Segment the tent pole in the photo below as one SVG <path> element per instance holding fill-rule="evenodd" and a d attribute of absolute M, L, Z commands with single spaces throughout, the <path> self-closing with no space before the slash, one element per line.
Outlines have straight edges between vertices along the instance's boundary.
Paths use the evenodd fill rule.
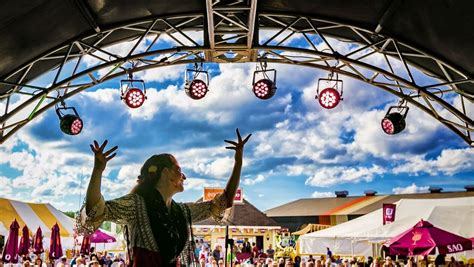
<path fill-rule="evenodd" d="M 351 252 L 353 258 L 354 256 L 354 237 L 351 241 Z"/>

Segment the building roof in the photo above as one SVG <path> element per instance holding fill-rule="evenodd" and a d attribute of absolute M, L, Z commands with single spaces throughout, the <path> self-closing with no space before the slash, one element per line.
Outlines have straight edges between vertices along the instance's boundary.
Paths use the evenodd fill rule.
<path fill-rule="evenodd" d="M 231 209 L 231 213 L 227 223 L 226 224 L 230 226 L 232 225 L 239 226 L 279 226 L 279 224 L 259 210 L 248 201 L 244 199 L 242 204 L 235 204 Z M 193 224 L 194 225 L 219 225 L 212 217 L 207 219 Z"/>
<path fill-rule="evenodd" d="M 413 194 L 379 195 L 373 196 L 352 196 L 340 198 L 335 197 L 327 198 L 310 198 L 300 199 L 265 211 L 266 215 L 270 217 L 310 216 L 349 215 L 362 215 L 381 208 L 383 203 L 393 203 L 398 201 L 403 198 L 408 199 L 428 199 L 451 198 L 474 196 L 474 192 L 466 192 L 423 193 Z"/>

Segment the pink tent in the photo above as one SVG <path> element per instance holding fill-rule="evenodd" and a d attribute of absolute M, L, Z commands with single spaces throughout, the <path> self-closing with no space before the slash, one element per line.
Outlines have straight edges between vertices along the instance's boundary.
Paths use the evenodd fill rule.
<path fill-rule="evenodd" d="M 93 243 L 112 243 L 116 242 L 116 238 L 103 232 L 98 229 L 91 235 L 90 236 L 90 242 Z"/>
<path fill-rule="evenodd" d="M 440 254 L 446 254 L 459 252 L 472 249 L 472 241 L 466 238 L 459 236 L 436 227 L 426 221 L 421 220 L 413 227 L 388 241 L 385 245 L 390 250 L 390 254 L 397 255 L 428 255 L 431 251 L 437 247 Z"/>

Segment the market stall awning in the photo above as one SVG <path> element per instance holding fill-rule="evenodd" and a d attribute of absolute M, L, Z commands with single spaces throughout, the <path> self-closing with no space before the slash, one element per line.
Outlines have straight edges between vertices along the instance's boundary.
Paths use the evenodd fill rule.
<path fill-rule="evenodd" d="M 51 204 L 33 203 L 21 202 L 4 198 L 0 198 L 0 234 L 5 236 L 8 232 L 8 226 L 16 219 L 22 228 L 25 224 L 30 230 L 30 235 L 32 230 L 36 230 L 39 226 L 43 230 L 45 235 L 49 235 L 54 224 L 57 222 L 61 230 L 61 236 L 73 236 L 73 226 L 74 228 L 73 220 L 55 208 Z"/>

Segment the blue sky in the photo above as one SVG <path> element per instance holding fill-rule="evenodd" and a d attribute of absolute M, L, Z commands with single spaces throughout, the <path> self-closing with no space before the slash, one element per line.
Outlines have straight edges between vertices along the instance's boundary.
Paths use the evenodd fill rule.
<path fill-rule="evenodd" d="M 49 202 L 63 210 L 77 210 L 83 198 L 93 163 L 93 156 L 88 145 L 95 139 L 101 141 L 108 138 L 110 144 L 119 146 L 118 155 L 109 164 L 103 178 L 102 192 L 107 200 L 128 193 L 134 185 L 142 163 L 151 155 L 165 152 L 174 154 L 188 178 L 185 185 L 185 192 L 176 195 L 175 199 L 181 201 L 194 201 L 201 197 L 203 187 L 224 187 L 233 166 L 233 152 L 225 149 L 223 139 L 235 139 L 235 128 L 239 127 L 243 135 L 253 134 L 246 148 L 241 185 L 245 197 L 259 209 L 264 210 L 301 198 L 333 196 L 336 190 L 348 190 L 350 195 L 361 195 L 366 190 L 376 190 L 380 194 L 425 192 L 429 186 L 440 186 L 446 191 L 462 191 L 464 186 L 473 183 L 474 167 L 474 151 L 459 137 L 435 120 L 414 107 L 410 108 L 405 131 L 395 136 L 384 135 L 380 127 L 380 122 L 389 107 L 399 101 L 390 94 L 367 84 L 344 77 L 344 99 L 335 110 L 323 110 L 314 99 L 318 79 L 327 77 L 327 73 L 315 69 L 286 65 L 269 65 L 278 71 L 277 92 L 272 99 L 265 101 L 257 99 L 251 91 L 251 81 L 256 64 L 205 64 L 211 75 L 210 90 L 205 98 L 198 101 L 188 98 L 183 90 L 185 66 L 173 66 L 150 70 L 134 75 L 146 81 L 148 99 L 141 108 L 133 111 L 120 101 L 119 80 L 110 81 L 87 90 L 66 101 L 68 105 L 76 107 L 85 124 L 83 132 L 77 136 L 67 136 L 60 131 L 58 118 L 52 108 L 22 129 L 0 147 L 0 196 L 24 201 Z M 418 79 L 423 83 L 423 75 L 415 73 Z M 454 96 L 451 101 L 458 101 Z"/>

